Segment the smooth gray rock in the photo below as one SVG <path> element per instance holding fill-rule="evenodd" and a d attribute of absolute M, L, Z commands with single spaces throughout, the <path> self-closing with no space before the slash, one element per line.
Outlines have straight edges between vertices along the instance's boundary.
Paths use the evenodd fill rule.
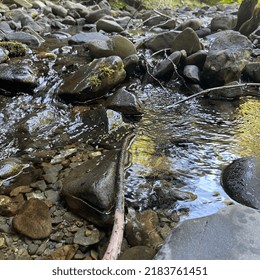
<path fill-rule="evenodd" d="M 240 205 L 231 205 L 220 210 L 215 214 L 201 218 L 187 220 L 179 224 L 170 234 L 166 239 L 164 244 L 155 257 L 156 260 L 255 260 L 260 260 L 260 241 L 259 237 L 260 223 L 260 215 L 256 210 Z"/>
<path fill-rule="evenodd" d="M 6 34 L 5 37 L 8 41 L 15 41 L 20 42 L 27 45 L 31 47 L 38 47 L 42 44 L 41 43 L 37 37 L 29 33 L 21 31 L 17 32 L 15 32 Z"/>
<path fill-rule="evenodd" d="M 96 23 L 96 27 L 98 31 L 101 30 L 102 30 L 109 33 L 116 32 L 122 32 L 124 30 L 116 21 L 108 19 L 102 18 L 103 19 L 99 19 Z"/>
<path fill-rule="evenodd" d="M 190 19 L 180 24 L 177 28 L 177 30 L 181 30 L 182 31 L 188 27 L 192 28 L 193 30 L 197 30 L 201 28 L 202 23 L 200 19 L 194 18 L 195 19 Z"/>
<path fill-rule="evenodd" d="M 183 73 L 185 77 L 189 80 L 193 82 L 198 83 L 200 82 L 200 71 L 198 67 L 199 66 L 193 65 L 186 65 L 184 68 Z"/>
<path fill-rule="evenodd" d="M 260 210 L 260 184 L 259 186 L 260 178 L 260 157 L 244 157 L 235 160 L 224 169 L 221 176 L 221 182 L 224 189 L 229 196 L 236 201 L 247 206 L 255 208 Z"/>
<path fill-rule="evenodd" d="M 74 35 L 68 40 L 69 44 L 87 44 L 96 41 L 108 41 L 109 39 L 109 37 L 102 34 L 103 33 L 97 32 L 81 32 Z"/>
<path fill-rule="evenodd" d="M 211 29 L 212 31 L 225 30 L 230 30 L 234 28 L 236 24 L 237 20 L 237 17 L 234 15 L 219 15 L 215 17 L 214 17 L 211 22 Z"/>

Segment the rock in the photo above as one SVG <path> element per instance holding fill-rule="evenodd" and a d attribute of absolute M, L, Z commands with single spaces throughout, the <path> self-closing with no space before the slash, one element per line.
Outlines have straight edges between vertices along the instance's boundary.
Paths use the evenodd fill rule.
<path fill-rule="evenodd" d="M 5 3 L 9 2 L 9 4 L 13 4 L 14 3 L 18 5 L 20 7 L 22 7 L 28 9 L 32 8 L 32 3 L 31 5 L 30 1 L 23 0 L 19 0 L 7 1 L 5 0 Z"/>
<path fill-rule="evenodd" d="M 10 57 L 14 57 L 25 56 L 27 52 L 27 46 L 19 42 L 10 42 L 12 41 L 6 42 L 2 41 L 1 43 L 0 41 L 0 48 L 4 50 L 8 51 L 8 56 Z"/>
<path fill-rule="evenodd" d="M 220 16 L 215 16 L 211 21 L 211 29 L 214 33 L 214 31 L 225 30 L 230 30 L 234 28 L 236 24 L 237 20 L 237 17 L 233 15 L 218 15 Z"/>
<path fill-rule="evenodd" d="M 87 229 L 89 228 L 81 227 L 76 233 L 74 237 L 74 243 L 79 245 L 88 246 L 95 244 L 96 244 L 100 241 L 102 236 L 100 232 L 97 228 Z"/>
<path fill-rule="evenodd" d="M 66 1 L 64 4 L 64 8 L 68 9 L 70 12 L 71 13 L 72 11 L 76 11 L 81 17 L 85 17 L 89 14 L 90 10 L 87 6 L 80 3 L 75 3 L 71 1 Z"/>
<path fill-rule="evenodd" d="M 238 31 L 243 23 L 244 23 L 252 17 L 254 9 L 258 2 L 258 0 L 243 0 L 239 8 L 237 15 L 237 23 L 234 29 L 236 31 Z"/>
<path fill-rule="evenodd" d="M 3 180 L 8 180 L 17 176 L 23 171 L 23 169 L 27 167 L 28 165 L 23 164 L 19 159 L 13 158 L 9 158 L 2 160 L 0 160 L 0 179 Z"/>
<path fill-rule="evenodd" d="M 33 35 L 26 32 L 20 31 L 19 32 L 15 32 L 9 33 L 5 35 L 6 40 L 10 41 L 14 41 L 22 43 L 27 45 L 31 47 L 35 47 L 38 48 L 41 44 L 41 43 L 37 37 Z"/>
<path fill-rule="evenodd" d="M 207 54 L 208 53 L 204 50 L 201 50 L 185 58 L 185 64 L 188 65 L 195 65 L 199 67 L 201 69 L 203 69 L 204 64 L 206 60 Z"/>
<path fill-rule="evenodd" d="M 239 260 L 260 259 L 260 242 L 259 238 L 260 216 L 257 211 L 241 205 L 234 205 L 232 206 L 228 206 L 220 210 L 215 214 L 200 218 L 187 220 L 181 223 L 175 228 L 174 228 L 165 241 L 165 243 L 155 257 L 156 260 Z"/>
<path fill-rule="evenodd" d="M 180 32 L 174 31 L 166 31 L 168 32 L 164 32 L 151 37 L 145 40 L 144 45 L 148 48 L 155 52 L 165 49 L 167 49 L 171 48 L 175 39 L 179 33 Z"/>
<path fill-rule="evenodd" d="M 107 100 L 107 107 L 111 109 L 122 113 L 125 115 L 141 115 L 143 112 L 141 105 L 136 96 L 130 92 L 123 88 L 117 91 L 114 95 Z"/>
<path fill-rule="evenodd" d="M 193 65 L 186 65 L 184 68 L 183 73 L 184 77 L 185 77 L 189 80 L 195 83 L 200 83 L 200 71 L 198 67 L 199 66 Z"/>
<path fill-rule="evenodd" d="M 209 98 L 215 100 L 232 100 L 237 99 L 243 96 L 243 91 L 242 87 L 236 87 L 232 88 L 225 88 L 217 90 L 212 90 L 208 95 Z M 225 86 L 238 85 L 239 85 L 239 82 L 235 81 L 233 82 L 232 82 L 225 84 Z"/>
<path fill-rule="evenodd" d="M 80 68 L 79 70 L 65 78 L 64 83 L 60 88 L 58 94 L 61 98 L 71 102 L 80 101 L 80 102 L 94 99 L 99 98 L 105 95 L 116 86 L 126 78 L 126 74 L 123 63 L 120 57 L 116 56 L 111 56 L 106 58 L 96 59 L 89 64 Z"/>
<path fill-rule="evenodd" d="M 202 76 L 205 83 L 210 85 L 210 87 L 223 85 L 233 81 L 236 81 L 240 78 L 242 70 L 243 70 L 247 63 L 252 51 L 252 43 L 248 39 L 248 38 L 235 31 L 228 30 L 216 33 L 216 38 L 213 42 L 209 50 L 204 66 Z"/>
<path fill-rule="evenodd" d="M 239 29 L 239 32 L 244 35 L 247 36 L 248 36 L 252 33 L 258 28 L 260 20 L 260 6 L 256 6 L 256 7 L 251 18 L 244 23 L 242 25 Z"/>
<path fill-rule="evenodd" d="M 221 182 L 223 187 L 225 191 L 231 198 L 240 203 L 244 205 L 258 209 L 260 209 L 260 190 L 259 186 L 260 174 L 260 158 L 256 157 L 244 157 L 235 160 L 224 169 L 221 176 Z"/>
<path fill-rule="evenodd" d="M 250 78 L 253 82 L 260 83 L 260 62 L 249 62 L 244 69 L 243 74 L 244 72 L 244 75 Z"/>
<path fill-rule="evenodd" d="M 73 245 L 64 245 L 61 247 L 57 249 L 49 255 L 42 258 L 45 260 L 72 260 L 75 255 L 77 251 L 79 246 L 75 244 L 71 244 Z"/>
<path fill-rule="evenodd" d="M 181 60 L 182 56 L 183 58 L 183 53 L 180 51 L 175 51 L 177 52 L 173 52 L 169 57 L 158 62 L 153 71 L 153 75 L 157 78 L 160 79 L 166 79 L 170 78 L 173 75 L 175 70 L 175 66 L 177 66 Z"/>
<path fill-rule="evenodd" d="M 134 72 L 137 66 L 138 66 L 139 58 L 137 54 L 133 54 L 131 55 L 130 55 L 123 59 L 124 67 L 124 68 L 126 72 L 127 77 L 131 76 Z"/>
<path fill-rule="evenodd" d="M 93 11 L 90 11 L 86 17 L 85 16 L 86 22 L 91 24 L 97 22 L 97 21 L 105 16 L 111 15 L 111 9 L 105 8 L 97 10 Z"/>
<path fill-rule="evenodd" d="M 121 260 L 152 260 L 154 257 L 156 253 L 156 250 L 153 249 L 146 246 L 136 246 L 126 250 L 125 252 L 120 255 L 118 259 Z"/>
<path fill-rule="evenodd" d="M 189 27 L 190 28 L 194 30 L 195 31 L 200 29 L 202 24 L 201 20 L 196 18 L 194 19 L 190 19 L 180 24 L 177 28 L 177 30 L 181 30 L 182 31 L 187 28 Z"/>
<path fill-rule="evenodd" d="M 15 197 L 19 195 L 20 194 L 24 193 L 28 193 L 32 191 L 32 190 L 33 189 L 28 186 L 19 186 L 15 188 L 10 192 L 10 196 L 13 197 Z"/>
<path fill-rule="evenodd" d="M 65 9 L 62 5 L 58 5 L 54 3 L 51 1 L 49 1 L 45 0 L 46 5 L 50 7 L 51 7 L 53 14 L 54 14 L 63 18 L 65 18 L 66 17 L 68 13 L 67 9 Z"/>
<path fill-rule="evenodd" d="M 187 54 L 188 55 L 189 55 L 198 51 L 202 49 L 202 46 L 199 40 L 199 38 L 195 31 L 191 28 L 189 27 L 185 29 L 181 32 L 181 33 L 177 35 L 172 44 L 171 49 L 172 52 L 177 51 L 185 50 Z"/>
<path fill-rule="evenodd" d="M 22 205 L 24 201 L 22 196 L 21 196 L 17 198 L 11 198 L 8 196 L 0 195 L 0 215 L 2 216 L 11 217 L 9 216 L 14 216 L 18 210 Z"/>
<path fill-rule="evenodd" d="M 109 33 L 116 32 L 122 32 L 124 30 L 117 22 L 113 20 L 105 19 L 101 18 L 103 19 L 99 19 L 96 23 L 96 27 L 98 31 L 101 30 L 102 30 Z"/>
<path fill-rule="evenodd" d="M 98 41 L 98 42 L 109 41 L 109 37 L 102 34 L 103 33 L 97 32 L 82 32 L 78 33 L 69 38 L 68 42 L 70 43 L 68 44 L 87 44 Z"/>
<path fill-rule="evenodd" d="M 147 246 L 152 248 L 156 250 L 163 244 L 163 240 L 157 231 L 157 229 L 159 226 L 159 221 L 158 216 L 156 212 L 151 210 L 146 210 L 144 211 L 136 214 L 136 217 L 132 218 L 127 224 L 125 230 L 126 233 L 126 237 L 128 241 L 131 246 Z"/>
<path fill-rule="evenodd" d="M 168 20 L 158 25 L 157 27 L 164 29 L 168 29 L 172 30 L 175 29 L 176 25 L 176 20 L 174 19 L 168 19 Z"/>
<path fill-rule="evenodd" d="M 71 170 L 65 182 L 62 190 L 62 194 L 71 210 L 77 214 L 97 225 L 104 226 L 112 223 L 112 217 L 111 212 L 114 206 L 115 188 L 115 182 L 117 174 L 117 161 L 118 151 L 112 150 L 103 154 L 103 155 L 87 161 Z"/>
<path fill-rule="evenodd" d="M 111 56 L 115 55 L 118 56 L 123 59 L 131 55 L 135 55 L 137 52 L 135 47 L 133 43 L 128 39 L 120 35 L 113 35 L 115 36 L 111 36 L 109 40 L 94 40 L 91 42 L 85 44 L 85 45 L 89 50 L 92 57 L 97 58 Z"/>
<path fill-rule="evenodd" d="M 41 1 L 37 0 L 35 0 L 34 2 L 33 0 L 32 6 L 33 4 L 33 8 L 43 10 L 46 6 L 46 4 Z"/>
<path fill-rule="evenodd" d="M 2 21 L 0 23 L 0 30 L 4 32 L 2 33 L 9 33 L 13 31 L 10 26 L 8 22 Z"/>
<path fill-rule="evenodd" d="M 52 230 L 51 218 L 50 216 L 49 209 L 45 203 L 41 200 L 32 198 L 26 202 L 13 219 L 12 224 L 15 230 L 20 233 L 32 239 L 42 239 L 47 238 L 50 234 Z"/>

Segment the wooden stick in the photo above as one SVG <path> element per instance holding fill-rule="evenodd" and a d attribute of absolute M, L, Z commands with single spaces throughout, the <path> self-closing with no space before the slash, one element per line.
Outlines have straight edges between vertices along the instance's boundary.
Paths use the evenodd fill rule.
<path fill-rule="evenodd" d="M 207 89 L 194 94 L 184 99 L 174 103 L 170 105 L 165 107 L 167 109 L 173 108 L 174 107 L 189 100 L 198 96 L 210 93 L 212 91 L 226 89 L 239 87 L 256 86 L 260 87 L 260 83 L 244 83 L 242 84 L 238 84 L 234 85 L 224 86 L 216 87 Z"/>
<path fill-rule="evenodd" d="M 125 163 L 126 155 L 135 135 L 134 133 L 130 133 L 124 138 L 119 157 L 118 164 L 117 180 L 116 181 L 117 193 L 115 210 L 113 227 L 108 246 L 102 260 L 116 260 L 121 252 L 121 247 L 123 239 L 124 231 L 124 222 L 125 224 L 124 217 L 124 179 Z"/>

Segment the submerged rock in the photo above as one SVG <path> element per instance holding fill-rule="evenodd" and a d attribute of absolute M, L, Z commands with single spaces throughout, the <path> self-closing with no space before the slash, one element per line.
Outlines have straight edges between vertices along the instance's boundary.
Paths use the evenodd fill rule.
<path fill-rule="evenodd" d="M 112 89 L 125 79 L 126 75 L 124 68 L 123 62 L 121 58 L 117 56 L 110 56 L 110 57 L 98 59 L 93 60 L 90 64 L 82 67 L 77 71 L 64 79 L 64 84 L 60 88 L 58 94 L 61 98 L 67 101 L 74 102 L 78 101 L 82 102 L 99 98 L 105 95 Z"/>
<path fill-rule="evenodd" d="M 260 222 L 260 216 L 258 212 L 250 208 L 240 205 L 236 205 L 226 207 L 220 210 L 215 214 L 201 218 L 187 220 L 181 223 L 175 228 L 172 231 L 165 241 L 165 243 L 155 257 L 156 260 L 242 260 L 247 260 L 260 259 L 260 242 L 259 238 Z"/>
<path fill-rule="evenodd" d="M 256 157 L 244 157 L 235 160 L 223 170 L 221 177 L 222 186 L 226 192 L 231 198 L 240 203 L 244 205 L 258 209 L 260 209 L 260 189 L 259 185 L 260 177 L 260 158 Z"/>

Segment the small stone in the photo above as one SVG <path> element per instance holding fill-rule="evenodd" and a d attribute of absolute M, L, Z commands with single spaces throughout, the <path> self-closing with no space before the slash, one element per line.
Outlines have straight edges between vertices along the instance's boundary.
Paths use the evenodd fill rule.
<path fill-rule="evenodd" d="M 101 238 L 101 234 L 98 229 L 94 228 L 91 233 L 88 230 L 88 236 L 86 236 L 86 228 L 81 228 L 75 235 L 74 239 L 74 243 L 80 245 L 87 246 L 95 244 L 99 242 Z"/>
<path fill-rule="evenodd" d="M 74 244 L 72 245 L 65 245 L 59 248 L 49 255 L 43 258 L 45 260 L 69 260 L 73 259 L 73 258 L 76 253 L 78 249 L 78 245 Z"/>
<path fill-rule="evenodd" d="M 28 186 L 19 186 L 17 187 L 10 192 L 10 196 L 12 197 L 13 195 L 14 197 L 21 193 L 27 193 L 33 191 L 31 190 L 33 189 Z"/>
<path fill-rule="evenodd" d="M 35 239 L 42 239 L 47 237 L 50 235 L 52 228 L 51 219 L 50 215 L 49 210 L 46 204 L 42 200 L 32 198 L 26 202 L 13 219 L 12 223 L 15 230 L 20 233 L 30 238 Z"/>

